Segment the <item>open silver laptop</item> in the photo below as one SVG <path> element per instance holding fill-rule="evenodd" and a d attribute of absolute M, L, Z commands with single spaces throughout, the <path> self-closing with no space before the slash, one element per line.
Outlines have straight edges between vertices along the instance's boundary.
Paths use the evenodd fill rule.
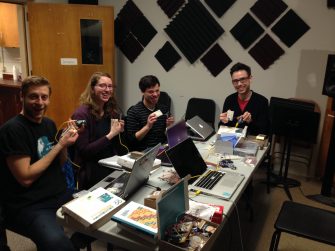
<path fill-rule="evenodd" d="M 194 116 L 194 117 L 186 121 L 186 125 L 190 128 L 191 132 L 190 133 L 190 137 L 195 140 L 204 141 L 205 141 L 211 136 L 215 133 L 214 129 L 198 116 Z"/>
<path fill-rule="evenodd" d="M 152 172 L 152 167 L 159 148 L 162 145 L 159 143 L 144 154 L 144 155 L 137 159 L 135 161 L 131 172 L 123 171 L 116 171 L 112 173 L 92 187 L 90 190 L 93 190 L 98 187 L 103 187 L 110 190 L 113 193 L 120 197 L 125 199 L 134 192 L 148 180 L 151 170 Z M 117 172 L 118 177 L 115 177 L 115 172 Z"/>
<path fill-rule="evenodd" d="M 205 162 L 191 139 L 189 138 L 180 143 L 174 147 L 167 150 L 167 154 L 177 173 L 182 178 L 189 174 L 193 177 L 198 177 L 190 184 L 189 185 L 189 190 L 199 191 L 205 194 L 224 199 L 228 201 L 244 179 L 244 175 L 231 171 L 221 171 L 223 170 L 214 171 L 207 167 Z"/>

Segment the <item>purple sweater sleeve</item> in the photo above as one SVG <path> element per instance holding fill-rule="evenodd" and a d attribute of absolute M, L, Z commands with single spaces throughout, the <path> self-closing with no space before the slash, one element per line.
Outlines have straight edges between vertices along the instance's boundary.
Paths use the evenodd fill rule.
<path fill-rule="evenodd" d="M 94 116 L 89 113 L 87 106 L 82 105 L 76 110 L 72 116 L 72 119 L 79 120 L 86 120 L 86 126 L 84 130 L 80 133 L 75 145 L 76 151 L 79 155 L 81 159 L 89 159 L 93 158 L 98 152 L 112 144 L 105 136 L 95 139 L 95 131 L 96 129 Z"/>

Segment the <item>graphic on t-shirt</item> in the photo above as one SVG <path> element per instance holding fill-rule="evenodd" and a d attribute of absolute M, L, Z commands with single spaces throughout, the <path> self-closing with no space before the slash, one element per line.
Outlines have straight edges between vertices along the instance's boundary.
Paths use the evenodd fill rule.
<path fill-rule="evenodd" d="M 47 137 L 45 136 L 43 136 L 39 138 L 37 142 L 38 143 L 37 145 L 37 149 L 39 158 L 41 158 L 47 154 L 51 149 L 52 147 L 52 143 L 50 142 L 49 141 Z"/>

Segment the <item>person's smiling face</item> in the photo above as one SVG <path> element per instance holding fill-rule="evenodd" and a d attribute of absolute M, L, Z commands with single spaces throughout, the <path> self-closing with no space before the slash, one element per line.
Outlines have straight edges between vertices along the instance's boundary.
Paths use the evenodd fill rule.
<path fill-rule="evenodd" d="M 240 94 L 244 95 L 249 93 L 250 91 L 250 85 L 252 76 L 249 76 L 247 72 L 244 70 L 240 70 L 235 72 L 234 72 L 231 77 L 232 79 L 232 83 L 236 91 Z"/>
<path fill-rule="evenodd" d="M 21 98 L 23 105 L 22 114 L 28 118 L 28 119 L 37 123 L 41 123 L 42 119 L 46 112 L 48 106 L 50 102 L 50 90 L 48 86 L 30 86 L 26 94 L 23 96 Z"/>
<path fill-rule="evenodd" d="M 96 97 L 96 102 L 99 103 L 103 104 L 107 102 L 111 98 L 113 94 L 114 88 L 112 81 L 109 77 L 103 76 L 99 79 L 99 80 L 97 84 L 93 87 L 94 96 Z"/>

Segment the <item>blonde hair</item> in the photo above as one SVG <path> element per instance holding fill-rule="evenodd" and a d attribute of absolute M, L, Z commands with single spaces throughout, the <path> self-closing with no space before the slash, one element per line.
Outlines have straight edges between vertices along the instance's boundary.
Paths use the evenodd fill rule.
<path fill-rule="evenodd" d="M 111 79 L 111 76 L 107 73 L 99 72 L 95 72 L 91 77 L 83 93 L 81 94 L 80 99 L 80 104 L 88 106 L 89 109 L 91 114 L 97 119 L 101 119 L 100 113 L 99 111 L 99 107 L 95 99 L 94 90 L 93 92 L 94 87 L 99 81 L 101 77 L 107 77 Z M 116 118 L 118 114 L 119 108 L 115 97 L 115 93 L 114 91 L 110 99 L 105 103 L 103 108 L 104 112 L 104 117 L 107 117 Z"/>

